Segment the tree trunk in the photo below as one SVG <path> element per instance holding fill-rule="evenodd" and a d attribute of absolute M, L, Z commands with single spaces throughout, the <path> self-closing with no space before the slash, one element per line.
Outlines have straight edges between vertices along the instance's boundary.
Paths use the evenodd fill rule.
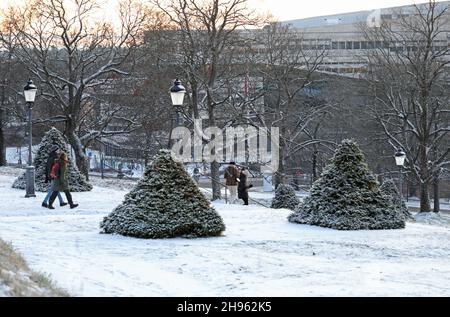
<path fill-rule="evenodd" d="M 0 106 L 0 166 L 5 166 L 6 164 L 6 151 L 5 146 L 4 129 L 3 131 L 4 125 L 4 107 L 6 99 L 5 87 L 6 81 L 5 79 L 2 86 L 2 92 Z"/>
<path fill-rule="evenodd" d="M 220 164 L 216 160 L 210 163 L 211 169 L 211 184 L 213 196 L 212 197 L 212 201 L 221 199 L 220 171 L 219 173 Z M 208 107 L 208 111 L 209 123 L 212 128 L 216 125 L 216 120 L 214 112 L 214 101 L 208 89 L 207 97 Z M 214 80 L 210 78 L 209 87 L 214 87 Z M 215 68 L 214 64 L 212 64 L 212 68 Z M 215 78 L 215 75 L 210 75 L 214 78 Z M 213 153 L 216 154 L 216 148 Z"/>
<path fill-rule="evenodd" d="M 213 201 L 221 198 L 220 183 L 220 171 L 219 173 L 220 164 L 216 161 L 215 161 L 211 163 L 211 172 L 212 190 L 213 194 L 212 199 Z"/>
<path fill-rule="evenodd" d="M 87 181 L 89 181 L 89 172 L 88 159 L 83 151 L 83 149 L 80 155 L 79 151 L 74 151 L 75 153 L 76 160 L 77 166 L 81 173 L 85 176 Z"/>
<path fill-rule="evenodd" d="M 315 145 L 313 150 L 312 165 L 312 173 L 313 181 L 314 183 L 317 179 L 318 171 L 317 172 L 318 165 L 317 167 L 318 155 L 319 153 Z"/>
<path fill-rule="evenodd" d="M 89 182 L 89 172 L 88 159 L 85 154 L 80 140 L 77 135 L 69 130 L 67 134 L 69 141 L 70 145 L 71 145 L 75 155 L 76 163 L 77 166 L 79 170 L 86 178 Z"/>
<path fill-rule="evenodd" d="M 284 149 L 280 141 L 280 151 L 279 149 L 280 157 L 278 169 L 275 173 L 274 176 L 274 182 L 275 190 L 281 184 L 283 184 L 285 180 L 285 161 L 284 157 L 285 157 L 284 153 Z"/>
<path fill-rule="evenodd" d="M 433 183 L 433 189 L 434 203 L 434 207 L 433 211 L 437 213 L 440 212 L 440 203 L 439 198 L 440 200 L 439 189 L 439 178 L 436 178 Z"/>
<path fill-rule="evenodd" d="M 419 160 L 420 176 L 418 180 L 420 185 L 420 212 L 430 212 L 431 210 L 430 204 L 429 189 L 429 182 L 428 178 L 429 174 L 428 161 L 428 157 L 427 148 L 428 142 L 426 139 L 420 141 L 419 148 Z M 421 119 L 425 122 L 425 119 Z M 421 124 L 425 125 L 425 123 Z"/>
<path fill-rule="evenodd" d="M 3 127 L 3 111 L 1 107 L 0 108 L 0 166 L 5 166 L 6 164 L 6 156 L 5 141 Z"/>
<path fill-rule="evenodd" d="M 280 140 L 279 145 L 279 162 L 278 169 L 275 173 L 274 176 L 274 184 L 276 190 L 278 186 L 278 185 L 283 184 L 285 180 L 285 175 L 286 153 L 286 145 L 284 140 Z M 283 138 L 286 134 L 286 128 L 283 126 L 281 126 L 280 130 L 280 134 Z"/>
<path fill-rule="evenodd" d="M 429 189 L 429 183 L 427 182 L 421 182 L 420 185 L 420 212 L 430 212 L 431 210 L 430 206 Z"/>

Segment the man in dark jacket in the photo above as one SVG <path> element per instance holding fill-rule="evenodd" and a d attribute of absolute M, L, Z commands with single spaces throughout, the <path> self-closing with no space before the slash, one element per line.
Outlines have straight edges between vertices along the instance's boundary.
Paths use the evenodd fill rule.
<path fill-rule="evenodd" d="M 244 201 L 244 205 L 249 205 L 248 199 L 249 201 L 248 189 L 253 187 L 253 185 L 252 184 L 248 184 L 247 177 L 247 172 L 245 168 L 242 168 L 240 175 L 240 179 L 238 187 L 238 197 Z"/>
<path fill-rule="evenodd" d="M 54 182 L 53 181 L 50 177 L 50 172 L 51 174 L 52 167 L 56 159 L 58 159 L 59 155 L 59 148 L 57 145 L 53 145 L 50 150 L 49 156 L 46 163 L 46 167 L 45 182 L 50 184 L 49 185 L 47 194 L 42 203 L 42 207 L 43 207 L 47 208 L 49 199 L 53 191 L 53 186 Z M 68 204 L 63 200 L 63 199 L 60 193 L 58 193 L 58 197 L 60 204 L 60 206 L 64 206 Z"/>

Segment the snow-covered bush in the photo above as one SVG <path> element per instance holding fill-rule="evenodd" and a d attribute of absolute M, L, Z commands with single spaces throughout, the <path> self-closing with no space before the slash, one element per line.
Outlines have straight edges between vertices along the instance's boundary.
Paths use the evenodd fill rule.
<path fill-rule="evenodd" d="M 273 199 L 271 204 L 271 208 L 277 209 L 284 208 L 294 210 L 295 208 L 300 202 L 295 193 L 295 191 L 293 187 L 289 185 L 284 184 L 280 184 L 277 188 L 276 190 L 274 199 Z"/>
<path fill-rule="evenodd" d="M 47 160 L 49 156 L 51 148 L 55 145 L 57 146 L 63 151 L 68 154 L 70 153 L 68 146 L 64 139 L 64 137 L 57 129 L 52 127 L 44 136 L 39 146 L 35 157 L 32 164 L 35 166 L 35 190 L 41 192 L 46 192 L 48 189 L 48 185 L 45 181 L 46 168 Z M 83 192 L 92 190 L 92 186 L 80 172 L 73 160 L 69 165 L 68 176 L 70 191 L 75 192 Z M 21 175 L 14 182 L 12 186 L 13 188 L 22 189 L 26 189 L 26 181 L 25 174 Z"/>
<path fill-rule="evenodd" d="M 396 209 L 404 218 L 405 220 L 409 220 L 413 219 L 413 218 L 406 205 L 404 201 L 402 201 L 400 194 L 397 188 L 397 187 L 392 179 L 387 179 L 381 184 L 380 189 L 381 193 L 387 197 L 391 204 L 392 208 Z"/>
<path fill-rule="evenodd" d="M 180 236 L 187 237 L 219 236 L 226 228 L 221 217 L 211 205 L 185 170 L 182 164 L 174 161 L 171 157 L 170 151 L 162 150 L 157 154 L 155 158 L 147 168 L 142 179 L 138 183 L 131 192 L 126 195 L 122 204 L 117 207 L 104 219 L 100 225 L 103 233 L 113 233 L 141 238 L 167 238 Z"/>
<path fill-rule="evenodd" d="M 381 194 L 376 179 L 366 164 L 364 155 L 353 140 L 344 140 L 336 150 L 331 163 L 326 168 L 321 176 L 312 186 L 310 194 L 295 210 L 288 218 L 289 222 L 314 225 L 341 230 L 384 229 L 391 229 L 404 228 L 405 224 L 403 217 L 391 205 L 388 199 Z"/>

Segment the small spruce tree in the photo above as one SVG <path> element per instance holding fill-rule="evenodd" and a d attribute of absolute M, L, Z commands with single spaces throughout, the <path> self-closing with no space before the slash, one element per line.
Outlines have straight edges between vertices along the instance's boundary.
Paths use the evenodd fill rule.
<path fill-rule="evenodd" d="M 49 131 L 47 131 L 40 143 L 35 157 L 33 161 L 33 164 L 35 168 L 35 190 L 41 192 L 47 192 L 49 184 L 45 182 L 46 164 L 50 153 L 50 149 L 55 145 L 60 149 L 69 155 L 69 149 L 67 144 L 64 139 L 64 137 L 56 128 L 52 127 Z M 80 172 L 74 162 L 70 162 L 69 166 L 68 175 L 70 191 L 75 192 L 92 191 L 92 186 Z M 13 188 L 22 189 L 26 189 L 26 181 L 25 174 L 21 175 L 14 182 L 12 186 Z"/>
<path fill-rule="evenodd" d="M 277 188 L 276 190 L 274 199 L 273 199 L 271 204 L 271 208 L 277 209 L 281 209 L 282 208 L 294 210 L 300 202 L 295 193 L 295 191 L 293 187 L 289 185 L 284 184 L 280 184 Z"/>
<path fill-rule="evenodd" d="M 401 199 L 400 194 L 395 183 L 392 179 L 387 179 L 381 184 L 380 189 L 381 193 L 386 196 L 389 201 L 390 201 L 392 208 L 396 209 L 402 216 L 405 220 L 412 220 L 413 218 L 406 205 L 404 201 Z"/>
<path fill-rule="evenodd" d="M 405 224 L 403 217 L 391 205 L 389 201 L 380 191 L 376 179 L 366 164 L 364 155 L 353 140 L 344 140 L 336 150 L 331 163 L 326 168 L 321 176 L 313 185 L 309 195 L 295 210 L 288 218 L 289 222 L 314 225 L 341 230 L 386 229 L 404 228 Z"/>
<path fill-rule="evenodd" d="M 142 178 L 131 192 L 125 195 L 123 203 L 114 209 L 100 224 L 103 233 L 112 233 L 141 238 L 157 238 L 217 236 L 225 230 L 225 226 L 221 217 L 210 204 L 206 197 L 202 194 L 197 186 L 185 170 L 182 164 L 174 161 L 171 157 L 171 151 L 161 150 L 147 168 Z"/>

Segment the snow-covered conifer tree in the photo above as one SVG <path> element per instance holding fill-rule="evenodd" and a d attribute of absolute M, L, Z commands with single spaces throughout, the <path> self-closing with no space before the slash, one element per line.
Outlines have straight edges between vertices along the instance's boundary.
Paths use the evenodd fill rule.
<path fill-rule="evenodd" d="M 380 191 L 375 177 L 366 165 L 364 155 L 353 140 L 344 140 L 336 150 L 331 163 L 326 168 L 321 176 L 313 185 L 309 195 L 295 210 L 288 218 L 290 222 L 314 225 L 342 230 L 383 229 L 392 229 L 403 228 L 405 224 L 403 216 L 392 207 L 389 201 Z"/>
<path fill-rule="evenodd" d="M 413 219 L 413 218 L 406 205 L 404 201 L 401 200 L 400 194 L 397 188 L 397 187 L 392 179 L 386 179 L 384 181 L 380 187 L 380 190 L 383 195 L 387 196 L 390 201 L 393 208 L 397 209 L 404 218 L 406 220 Z"/>
<path fill-rule="evenodd" d="M 102 222 L 100 226 L 103 233 L 113 233 L 141 238 L 167 238 L 180 236 L 187 237 L 219 236 L 226 228 L 222 219 L 185 170 L 182 164 L 174 161 L 171 157 L 171 151 L 161 150 L 147 168 L 142 178 L 131 192 L 126 195 L 122 204 L 115 208 Z"/>
<path fill-rule="evenodd" d="M 295 208 L 300 202 L 295 193 L 295 191 L 293 187 L 289 185 L 284 184 L 280 184 L 277 188 L 276 190 L 274 199 L 273 199 L 271 204 L 271 208 L 277 209 L 284 208 L 294 210 Z"/>
<path fill-rule="evenodd" d="M 47 160 L 49 156 L 51 148 L 55 145 L 65 153 L 70 154 L 68 146 L 63 136 L 56 128 L 52 127 L 49 131 L 47 131 L 38 147 L 36 155 L 33 161 L 33 165 L 35 166 L 35 191 L 46 192 L 48 189 L 49 184 L 45 183 L 45 177 Z M 76 162 L 70 162 L 69 166 L 68 175 L 69 184 L 71 192 L 80 192 L 92 190 L 92 185 L 86 181 L 86 178 L 79 171 L 75 163 Z M 26 181 L 25 174 L 24 174 L 15 180 L 12 187 L 19 189 L 26 189 Z"/>

